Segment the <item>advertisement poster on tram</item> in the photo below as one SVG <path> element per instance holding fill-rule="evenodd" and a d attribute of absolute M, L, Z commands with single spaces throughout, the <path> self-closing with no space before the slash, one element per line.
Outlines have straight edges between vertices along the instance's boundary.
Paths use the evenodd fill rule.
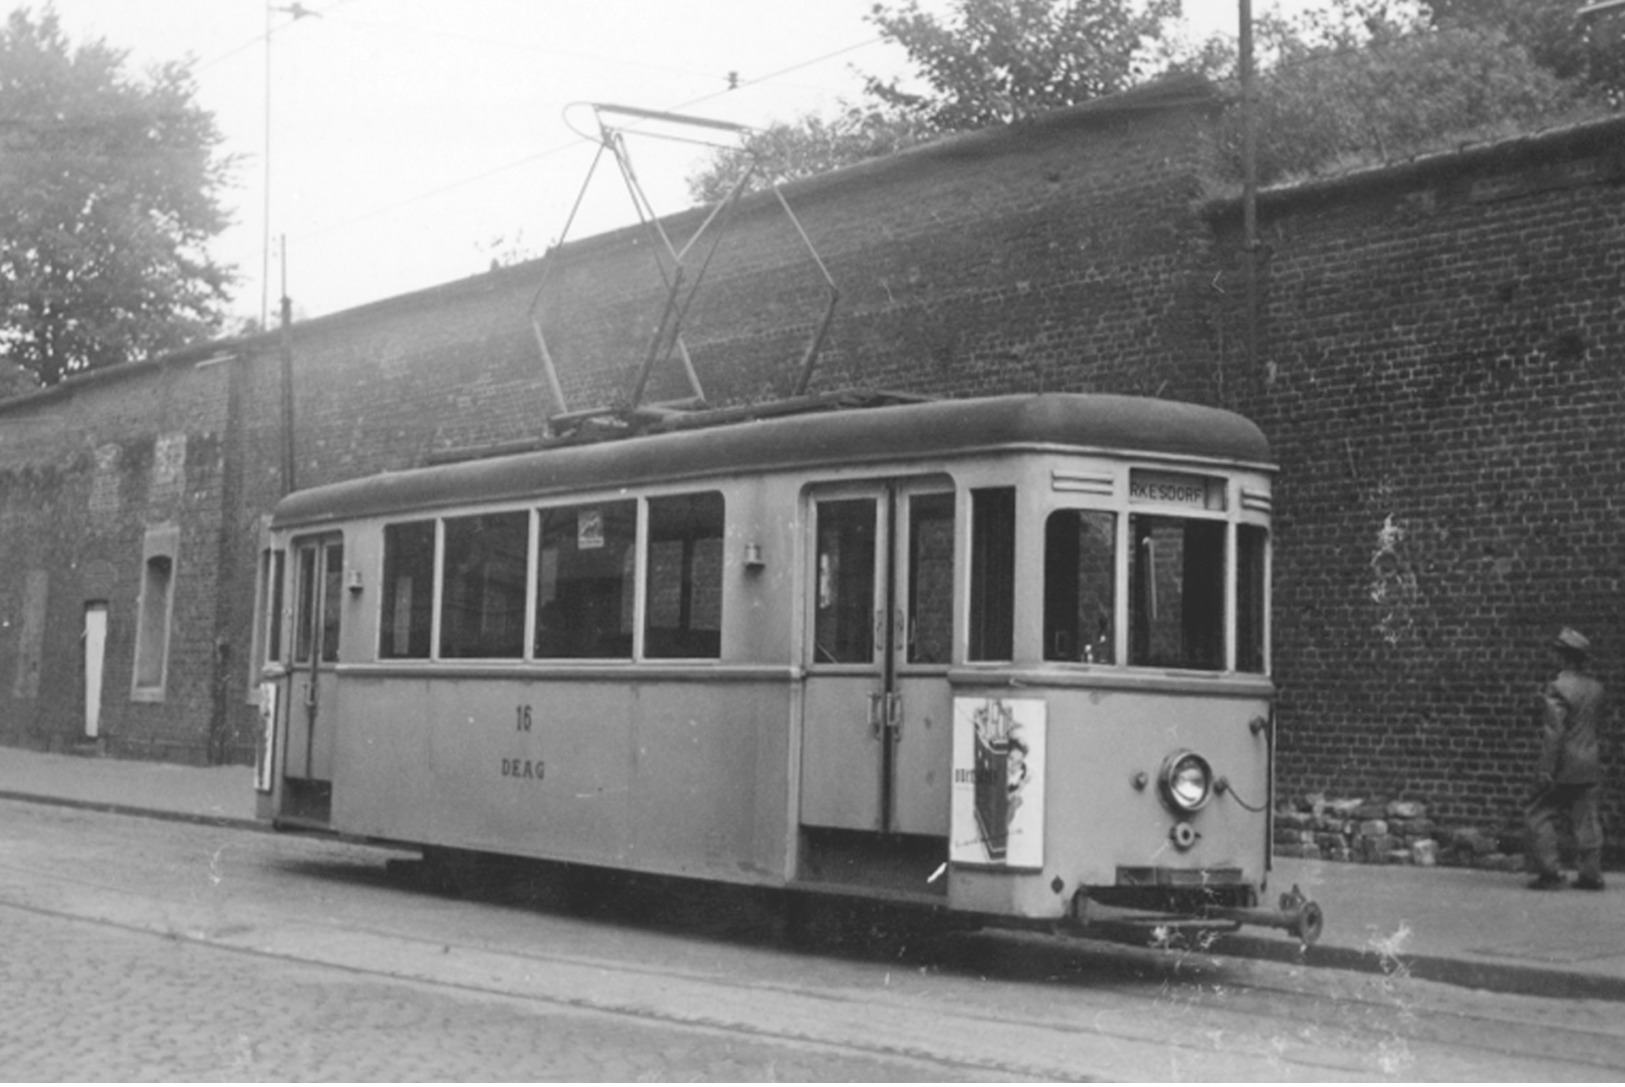
<path fill-rule="evenodd" d="M 955 698 L 950 858 L 954 863 L 990 865 L 1014 868 L 1040 868 L 1043 862 L 1044 788 L 1046 721 L 1046 703 L 1041 699 Z"/>

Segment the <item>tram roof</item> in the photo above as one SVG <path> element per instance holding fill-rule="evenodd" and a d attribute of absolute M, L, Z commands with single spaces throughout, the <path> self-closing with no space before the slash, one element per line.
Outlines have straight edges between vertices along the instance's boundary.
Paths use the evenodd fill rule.
<path fill-rule="evenodd" d="M 272 523 L 279 528 L 478 503 L 499 503 L 582 490 L 724 476 L 913 460 L 940 461 L 1021 448 L 1057 448 L 1134 455 L 1189 457 L 1217 463 L 1271 467 L 1269 444 L 1258 426 L 1241 416 L 1221 409 L 1172 401 L 1114 395 L 1050 393 L 933 401 L 779 417 L 540 450 L 392 472 L 316 487 L 289 495 L 276 508 Z"/>

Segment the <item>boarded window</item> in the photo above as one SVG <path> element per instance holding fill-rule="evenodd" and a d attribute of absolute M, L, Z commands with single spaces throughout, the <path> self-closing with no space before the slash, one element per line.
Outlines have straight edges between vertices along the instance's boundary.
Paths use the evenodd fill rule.
<path fill-rule="evenodd" d="M 139 700 L 161 700 L 164 694 L 177 568 L 179 529 L 172 524 L 149 528 L 144 539 L 142 574 L 137 613 L 137 625 L 132 697 Z"/>

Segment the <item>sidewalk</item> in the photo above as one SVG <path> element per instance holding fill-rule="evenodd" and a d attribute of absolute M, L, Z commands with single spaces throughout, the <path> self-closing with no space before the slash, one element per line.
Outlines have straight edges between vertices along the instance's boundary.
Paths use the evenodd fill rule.
<path fill-rule="evenodd" d="M 1252 928 L 1223 938 L 1213 949 L 1220 953 L 1338 968 L 1391 973 L 1470 987 L 1547 996 L 1625 1001 L 1625 875 L 1611 873 L 1607 892 L 1527 891 L 1522 875 L 1462 869 L 1359 865 L 1279 858 L 1270 882 L 1270 902 L 1296 885 L 1323 908 L 1326 923 L 1319 944 L 1305 952 L 1284 932 Z M 255 826 L 252 769 L 240 766 L 207 768 L 39 753 L 0 747 L 0 798 L 56 803 L 101 810 L 230 825 Z"/>

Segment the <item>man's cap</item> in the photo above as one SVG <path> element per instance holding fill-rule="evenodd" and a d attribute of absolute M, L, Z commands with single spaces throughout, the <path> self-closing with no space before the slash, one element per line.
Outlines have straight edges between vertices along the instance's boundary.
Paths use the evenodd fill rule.
<path fill-rule="evenodd" d="M 1553 644 L 1556 648 L 1584 655 L 1590 652 L 1590 643 L 1588 639 L 1573 628 L 1565 626 L 1557 634 L 1554 639 Z"/>

